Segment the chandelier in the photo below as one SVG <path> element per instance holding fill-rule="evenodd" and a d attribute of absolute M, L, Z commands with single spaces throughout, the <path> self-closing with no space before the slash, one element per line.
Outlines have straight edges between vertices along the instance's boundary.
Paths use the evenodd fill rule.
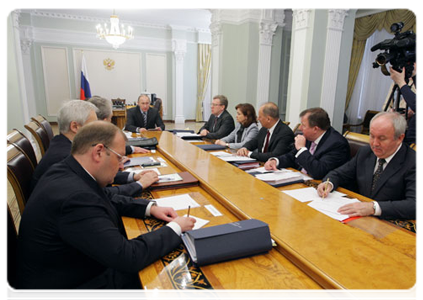
<path fill-rule="evenodd" d="M 119 19 L 113 10 L 113 14 L 110 18 L 110 29 L 106 23 L 102 27 L 101 23 L 96 26 L 97 34 L 97 38 L 104 39 L 113 46 L 114 49 L 116 49 L 127 40 L 134 38 L 133 32 L 133 28 L 129 26 L 125 30 L 125 27 L 122 23 L 119 27 Z"/>

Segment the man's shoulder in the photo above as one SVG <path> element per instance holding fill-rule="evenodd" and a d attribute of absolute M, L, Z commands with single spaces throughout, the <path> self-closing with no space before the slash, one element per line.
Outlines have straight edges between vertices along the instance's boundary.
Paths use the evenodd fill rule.
<path fill-rule="evenodd" d="M 233 120 L 233 118 L 231 114 L 225 109 L 222 113 L 221 116 L 222 120 L 224 118 L 228 118 Z"/>

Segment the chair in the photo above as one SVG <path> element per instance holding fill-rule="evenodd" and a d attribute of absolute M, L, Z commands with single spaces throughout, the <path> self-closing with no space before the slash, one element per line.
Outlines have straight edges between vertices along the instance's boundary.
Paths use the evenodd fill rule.
<path fill-rule="evenodd" d="M 163 110 L 162 99 L 160 98 L 156 98 L 153 105 L 149 105 L 152 107 L 156 108 L 159 112 L 161 118 L 163 118 Z"/>
<path fill-rule="evenodd" d="M 294 135 L 301 134 L 302 134 L 302 132 L 299 128 L 301 124 L 299 123 L 294 127 L 293 131 Z"/>
<path fill-rule="evenodd" d="M 351 129 L 351 127 L 357 127 L 361 126 L 361 130 L 360 133 L 363 134 L 369 134 L 370 120 L 380 111 L 368 110 L 366 113 L 364 118 L 362 122 L 358 124 L 343 124 L 343 130 L 344 132 L 352 130 Z"/>
<path fill-rule="evenodd" d="M 343 136 L 346 138 L 349 144 L 350 148 L 350 154 L 351 158 L 355 156 L 357 152 L 361 147 L 369 144 L 369 135 L 365 135 L 363 134 L 346 131 Z"/>
<path fill-rule="evenodd" d="M 113 107 L 117 108 L 121 108 L 125 107 L 126 99 L 117 98 L 115 99 L 111 99 Z"/>
<path fill-rule="evenodd" d="M 30 118 L 37 123 L 42 127 L 43 127 L 45 131 L 46 131 L 50 142 L 54 135 L 51 125 L 42 115 L 39 115 L 35 117 Z"/>
<path fill-rule="evenodd" d="M 7 135 L 7 142 L 15 146 L 29 158 L 34 168 L 34 170 L 37 165 L 37 160 L 36 155 L 34 149 L 31 144 L 30 140 L 20 131 L 16 129 L 15 129 Z"/>
<path fill-rule="evenodd" d="M 5 267 L 5 299 L 11 300 L 15 299 L 15 293 L 16 271 L 16 263 L 18 244 L 18 231 L 13 220 L 13 216 L 10 210 L 9 205 L 6 199 L 6 207 L 5 211 L 6 215 L 5 220 Z"/>
<path fill-rule="evenodd" d="M 24 126 L 34 137 L 38 144 L 40 149 L 41 155 L 43 156 L 47 150 L 49 146 L 50 141 L 47 133 L 45 129 L 35 121 L 31 120 L 28 124 Z"/>
<path fill-rule="evenodd" d="M 7 173 L 8 179 L 16 196 L 18 203 L 19 208 L 21 213 L 29 198 L 30 194 L 30 185 L 33 173 L 35 169 L 30 159 L 18 148 L 12 144 L 7 145 Z"/>

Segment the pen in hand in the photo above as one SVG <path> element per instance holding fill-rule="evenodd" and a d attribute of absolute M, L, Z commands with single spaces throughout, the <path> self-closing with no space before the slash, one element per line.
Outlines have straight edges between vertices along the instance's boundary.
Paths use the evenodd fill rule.
<path fill-rule="evenodd" d="M 188 216 L 189 218 L 190 212 L 190 206 L 188 206 L 187 218 Z"/>
<path fill-rule="evenodd" d="M 322 198 L 323 200 L 325 198 L 326 190 L 327 192 L 329 182 L 329 178 L 327 178 L 324 188 Z"/>

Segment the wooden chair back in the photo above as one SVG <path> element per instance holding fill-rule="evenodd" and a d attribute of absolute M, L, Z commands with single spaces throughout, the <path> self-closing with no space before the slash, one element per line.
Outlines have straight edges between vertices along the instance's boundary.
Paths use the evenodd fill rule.
<path fill-rule="evenodd" d="M 13 145 L 23 152 L 30 160 L 34 168 L 34 170 L 37 165 L 37 160 L 35 152 L 29 139 L 20 131 L 16 129 L 13 129 L 7 136 L 7 141 L 8 143 Z"/>
<path fill-rule="evenodd" d="M 355 156 L 357 152 L 361 147 L 369 144 L 369 135 L 362 134 L 348 131 L 344 132 L 344 136 L 347 140 L 349 144 L 350 148 L 350 152 L 351 158 Z"/>
<path fill-rule="evenodd" d="M 30 118 L 37 123 L 42 127 L 44 128 L 44 129 L 47 133 L 50 142 L 54 135 L 51 124 L 41 115 L 39 115 L 35 117 Z"/>
<path fill-rule="evenodd" d="M 42 157 L 43 156 L 47 150 L 49 146 L 50 140 L 46 131 L 43 127 L 36 122 L 32 120 L 29 123 L 24 126 L 33 136 L 37 142 L 39 146 Z"/>

